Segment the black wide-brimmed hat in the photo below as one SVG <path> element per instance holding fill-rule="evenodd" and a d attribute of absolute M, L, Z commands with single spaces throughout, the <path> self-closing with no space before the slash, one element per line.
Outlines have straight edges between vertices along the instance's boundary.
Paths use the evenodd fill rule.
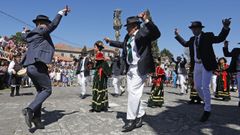
<path fill-rule="evenodd" d="M 182 59 L 181 55 L 180 57 L 179 55 L 177 58 L 177 61 L 181 61 Z"/>
<path fill-rule="evenodd" d="M 49 23 L 51 23 L 51 20 L 49 20 L 49 17 L 44 15 L 39 15 L 36 17 L 37 18 L 32 21 L 36 24 L 36 22 L 42 20 L 40 21 L 45 21 Z"/>
<path fill-rule="evenodd" d="M 127 18 L 127 23 L 124 25 L 125 27 L 132 24 L 141 24 L 141 22 L 137 16 L 132 16 Z"/>
<path fill-rule="evenodd" d="M 191 26 L 189 26 L 190 29 L 195 28 L 204 28 L 205 26 L 204 27 L 200 21 L 195 21 L 193 22 L 192 22 Z"/>

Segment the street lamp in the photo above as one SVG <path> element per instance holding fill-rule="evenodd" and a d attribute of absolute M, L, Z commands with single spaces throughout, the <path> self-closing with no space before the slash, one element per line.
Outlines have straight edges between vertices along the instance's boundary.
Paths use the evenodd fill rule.
<path fill-rule="evenodd" d="M 121 12 L 123 12 L 119 9 L 115 9 L 114 11 L 113 18 L 113 28 L 115 31 L 115 35 L 116 41 L 119 41 L 120 35 L 121 37 L 120 31 L 122 27 L 121 18 Z"/>

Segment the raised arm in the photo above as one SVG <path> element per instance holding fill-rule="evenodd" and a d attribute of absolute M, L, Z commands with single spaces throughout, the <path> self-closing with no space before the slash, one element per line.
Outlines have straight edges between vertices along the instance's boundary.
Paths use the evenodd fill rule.
<path fill-rule="evenodd" d="M 212 42 L 215 43 L 220 43 L 224 41 L 224 39 L 225 41 L 230 31 L 230 27 L 229 27 L 231 23 L 231 18 L 228 19 L 226 19 L 222 20 L 223 27 L 221 31 L 218 36 L 214 36 L 214 34 L 212 34 Z"/>
<path fill-rule="evenodd" d="M 52 32 L 56 29 L 59 24 L 61 20 L 62 16 L 61 14 L 57 14 L 55 18 L 48 26 L 48 27 L 45 28 L 40 26 L 40 27 L 37 28 L 38 32 L 42 35 L 50 34 Z"/>
<path fill-rule="evenodd" d="M 175 61 L 175 59 L 173 57 L 171 58 L 172 62 L 177 63 L 177 61 Z"/>
<path fill-rule="evenodd" d="M 150 39 L 152 41 L 156 40 L 157 39 L 161 36 L 161 34 L 157 26 L 150 20 L 149 20 L 146 12 L 143 12 L 139 14 L 138 17 L 141 18 L 144 23 L 143 27 L 138 31 L 140 32 L 142 37 Z"/>
<path fill-rule="evenodd" d="M 67 7 L 62 10 L 60 10 L 56 16 L 48 26 L 48 27 L 45 28 L 41 27 L 38 28 L 39 33 L 43 35 L 48 34 L 49 34 L 55 30 L 59 24 L 61 20 L 62 16 L 63 16 L 70 12 L 70 8 L 69 10 Z"/>
<path fill-rule="evenodd" d="M 25 41 L 26 41 L 27 35 L 30 31 L 27 27 L 24 27 L 22 33 L 21 34 L 21 38 Z"/>
<path fill-rule="evenodd" d="M 220 43 L 224 41 L 224 39 L 225 41 L 230 31 L 230 28 L 226 29 L 227 28 L 222 28 L 222 29 L 218 36 L 214 36 L 216 35 L 212 34 L 212 42 L 215 43 Z"/>
<path fill-rule="evenodd" d="M 232 57 L 232 52 L 229 52 L 228 45 L 228 41 L 225 41 L 224 43 L 223 52 L 225 57 Z"/>
<path fill-rule="evenodd" d="M 117 41 L 109 40 L 111 39 L 107 37 L 103 39 L 106 40 L 104 41 L 110 45 L 110 46 L 119 48 L 123 48 L 124 44 L 125 43 Z"/>
<path fill-rule="evenodd" d="M 185 41 L 180 35 L 178 29 L 175 29 L 175 39 L 184 47 L 188 47 L 192 44 L 191 40 L 192 42 L 191 38 L 189 41 Z"/>

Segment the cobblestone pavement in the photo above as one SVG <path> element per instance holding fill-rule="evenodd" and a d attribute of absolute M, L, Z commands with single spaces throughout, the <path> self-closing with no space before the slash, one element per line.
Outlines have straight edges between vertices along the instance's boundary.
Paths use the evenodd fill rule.
<path fill-rule="evenodd" d="M 116 98 L 109 96 L 110 106 L 109 112 L 105 113 L 89 113 L 91 98 L 91 90 L 89 87 L 88 92 L 89 96 L 84 100 L 79 98 L 79 94 L 80 92 L 79 87 L 63 88 L 55 87 L 52 96 L 44 103 L 43 116 L 43 120 L 46 127 L 44 130 L 28 129 L 24 122 L 24 118 L 21 113 L 22 108 L 26 107 L 28 104 L 34 97 L 31 93 L 35 94 L 35 88 L 29 88 L 21 89 L 22 96 L 13 98 L 9 97 L 9 90 L 4 90 L 0 91 L 0 135 L 66 135 L 97 135 L 95 134 L 104 135 L 108 134 L 115 135 L 121 134 L 138 135 L 136 134 L 143 135 L 160 134 L 169 135 L 195 135 L 202 134 L 225 135 L 240 135 L 240 108 L 236 106 L 238 101 L 237 96 L 237 92 L 231 92 L 232 100 L 227 102 L 212 98 L 212 114 L 210 120 L 205 123 L 198 122 L 199 119 L 202 113 L 203 105 L 188 105 L 189 96 L 188 94 L 181 96 L 178 94 L 180 90 L 172 88 L 165 88 L 165 105 L 161 108 L 147 108 L 146 101 L 148 100 L 150 88 L 146 87 L 142 99 L 145 103 L 144 104 L 147 115 L 144 121 L 144 126 L 129 133 L 122 133 L 121 128 L 126 120 L 127 93 L 120 97 Z M 114 90 L 109 87 L 110 94 Z"/>

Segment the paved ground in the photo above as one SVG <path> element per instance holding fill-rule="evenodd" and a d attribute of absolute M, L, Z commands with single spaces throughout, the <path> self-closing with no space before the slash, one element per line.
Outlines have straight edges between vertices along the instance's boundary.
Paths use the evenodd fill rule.
<path fill-rule="evenodd" d="M 102 135 L 111 134 L 113 135 L 122 134 L 121 128 L 124 123 L 126 115 L 127 95 L 117 98 L 110 97 L 110 112 L 106 113 L 89 113 L 91 98 L 90 96 L 83 100 L 79 98 L 79 87 L 65 88 L 61 88 L 55 87 L 52 96 L 45 102 L 43 112 L 43 119 L 46 126 L 45 130 L 28 129 L 24 122 L 24 118 L 21 114 L 21 109 L 27 106 L 30 101 L 34 98 L 34 95 L 28 94 L 32 92 L 35 94 L 34 88 L 22 89 L 23 96 L 11 98 L 9 96 L 9 91 L 7 90 L 0 91 L 0 135 L 28 135 L 32 134 L 41 135 L 94 135 L 98 134 Z M 161 108 L 146 108 L 147 116 L 144 122 L 144 125 L 141 129 L 137 129 L 127 134 L 146 135 L 157 134 L 176 135 L 174 134 L 187 135 L 209 134 L 218 135 L 240 135 L 240 109 L 237 105 L 237 93 L 232 93 L 232 100 L 228 102 L 215 99 L 212 100 L 213 106 L 212 116 L 209 122 L 203 123 L 197 122 L 202 113 L 202 105 L 189 105 L 185 103 L 189 100 L 189 95 L 182 96 L 178 95 L 179 90 L 170 88 L 166 88 L 165 95 L 165 105 Z M 147 101 L 150 88 L 146 88 L 145 92 L 143 96 L 143 101 Z M 110 88 L 109 92 L 112 92 L 112 88 Z M 89 89 L 88 93 L 91 93 Z"/>

